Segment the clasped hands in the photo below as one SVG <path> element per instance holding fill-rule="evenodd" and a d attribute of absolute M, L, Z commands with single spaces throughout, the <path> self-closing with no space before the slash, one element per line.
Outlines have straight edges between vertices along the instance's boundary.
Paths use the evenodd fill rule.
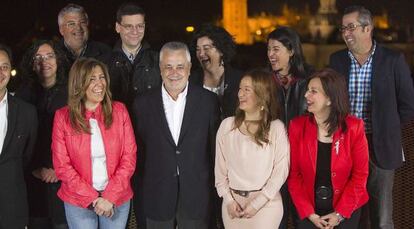
<path fill-rule="evenodd" d="M 258 211 L 258 210 L 254 208 L 251 204 L 247 204 L 244 209 L 234 200 L 227 205 L 227 207 L 228 213 L 231 219 L 236 218 L 250 218 L 254 216 Z"/>
<path fill-rule="evenodd" d="M 92 205 L 96 214 L 100 216 L 104 216 L 110 218 L 114 215 L 114 204 L 107 200 L 101 197 L 99 197 L 93 201 Z"/>
<path fill-rule="evenodd" d="M 339 218 L 335 213 L 336 212 L 333 212 L 323 216 L 320 216 L 314 213 L 309 216 L 308 218 L 317 228 L 324 229 L 332 229 L 340 223 Z"/>

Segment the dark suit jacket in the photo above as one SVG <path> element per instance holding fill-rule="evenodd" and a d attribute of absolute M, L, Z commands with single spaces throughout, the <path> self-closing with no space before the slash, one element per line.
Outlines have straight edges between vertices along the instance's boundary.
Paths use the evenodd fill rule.
<path fill-rule="evenodd" d="M 408 121 L 414 117 L 414 95 L 413 82 L 410 74 L 410 70 L 404 58 L 403 54 L 389 49 L 378 44 L 373 57 L 372 76 L 372 133 L 373 149 L 376 161 L 379 166 L 385 169 L 394 169 L 399 168 L 402 164 L 401 127 L 401 123 Z M 351 63 L 351 60 L 348 55 L 348 50 L 341 50 L 331 55 L 330 60 L 330 67 L 344 75 L 348 82 Z"/>
<path fill-rule="evenodd" d="M 144 213 L 150 219 L 159 221 L 172 219 L 176 215 L 177 201 L 179 197 L 183 208 L 191 219 L 203 219 L 207 217 L 210 206 L 210 196 L 214 188 L 213 174 L 214 164 L 214 154 L 215 136 L 219 120 L 217 99 L 214 94 L 200 87 L 190 84 L 188 89 L 184 114 L 178 144 L 176 146 L 169 129 L 163 105 L 161 88 L 156 89 L 146 95 L 138 97 L 133 106 L 133 117 L 139 151 L 145 154 L 144 183 Z M 177 172 L 177 165 L 179 169 L 179 176 Z"/>
<path fill-rule="evenodd" d="M 35 108 L 19 99 L 8 94 L 8 118 L 7 131 L 0 157 L 0 182 L 1 186 L 0 191 L 0 229 L 22 229 L 28 222 L 28 209 L 26 195 L 26 188 L 24 180 L 24 167 L 27 166 L 32 152 L 31 152 L 36 139 L 37 123 L 37 114 Z"/>
<path fill-rule="evenodd" d="M 235 115 L 235 111 L 238 105 L 238 94 L 240 81 L 243 75 L 242 71 L 235 69 L 231 67 L 226 67 L 224 74 L 224 94 L 222 98 L 219 102 L 220 102 L 221 116 L 220 114 L 222 120 L 228 117 Z M 203 88 L 203 82 L 204 78 L 203 71 L 200 67 L 192 73 L 189 79 L 190 82 Z"/>

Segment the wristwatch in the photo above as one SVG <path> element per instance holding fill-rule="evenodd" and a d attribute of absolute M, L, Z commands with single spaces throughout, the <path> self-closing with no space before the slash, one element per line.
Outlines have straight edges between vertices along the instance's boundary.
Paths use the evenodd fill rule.
<path fill-rule="evenodd" d="M 338 218 L 338 223 L 340 223 L 346 219 L 342 216 L 342 215 L 337 212 L 335 212 L 335 214 Z"/>

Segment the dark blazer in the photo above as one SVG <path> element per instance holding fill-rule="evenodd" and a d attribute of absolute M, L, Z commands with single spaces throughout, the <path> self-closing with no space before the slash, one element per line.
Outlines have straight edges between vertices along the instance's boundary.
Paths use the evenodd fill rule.
<path fill-rule="evenodd" d="M 243 75 L 243 72 L 234 68 L 230 67 L 226 67 L 224 74 L 224 94 L 221 100 L 219 100 L 220 104 L 221 116 L 220 114 L 222 120 L 228 117 L 235 115 L 235 111 L 238 105 L 238 94 L 240 81 Z M 199 68 L 193 71 L 189 79 L 190 82 L 203 88 L 203 83 L 204 79 L 203 70 Z"/>
<path fill-rule="evenodd" d="M 104 58 L 111 52 L 111 48 L 107 45 L 103 43 L 95 41 L 89 40 L 87 41 L 87 45 L 86 49 L 81 56 L 82 57 L 89 57 L 94 58 L 101 61 L 104 61 Z M 66 47 L 64 43 L 64 39 L 62 38 L 58 44 L 58 47 L 62 49 L 64 52 L 68 60 L 69 64 L 69 69 L 76 60 L 78 57 L 73 55 L 71 51 Z"/>
<path fill-rule="evenodd" d="M 403 54 L 389 49 L 378 44 L 373 57 L 372 70 L 372 130 L 373 151 L 377 164 L 384 169 L 398 169 L 402 164 L 401 126 L 402 122 L 408 121 L 414 117 L 414 90 L 410 70 L 404 58 Z M 346 49 L 332 54 L 330 58 L 330 67 L 337 71 L 345 76 L 347 81 L 349 81 L 349 76 L 351 61 L 348 55 L 348 50 Z"/>
<path fill-rule="evenodd" d="M 211 195 L 214 189 L 213 177 L 215 136 L 219 120 L 217 99 L 214 94 L 200 87 L 189 84 L 188 89 L 184 114 L 178 144 L 176 145 L 170 132 L 163 105 L 161 88 L 156 89 L 146 95 L 138 97 L 133 106 L 133 119 L 140 152 L 145 154 L 144 181 L 144 213 L 150 219 L 159 221 L 172 219 L 176 214 L 178 196 L 183 207 L 191 219 L 205 219 L 208 215 Z M 177 172 L 177 165 L 179 169 L 179 176 Z"/>
<path fill-rule="evenodd" d="M 19 99 L 8 94 L 8 118 L 7 131 L 0 157 L 0 182 L 1 186 L 0 191 L 0 229 L 21 229 L 28 224 L 28 209 L 26 197 L 26 189 L 24 179 L 24 168 L 28 163 L 30 159 L 35 141 L 37 128 L 37 117 L 36 110 L 33 106 L 26 103 Z"/>

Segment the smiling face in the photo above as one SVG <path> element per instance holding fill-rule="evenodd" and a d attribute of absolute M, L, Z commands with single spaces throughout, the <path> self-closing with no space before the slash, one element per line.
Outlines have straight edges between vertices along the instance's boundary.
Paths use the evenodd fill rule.
<path fill-rule="evenodd" d="M 256 113 L 260 111 L 260 108 L 258 103 L 258 99 L 256 93 L 255 94 L 252 78 L 249 76 L 244 76 L 240 82 L 239 92 L 238 93 L 239 105 L 239 109 L 242 110 L 247 113 L 252 114 Z"/>
<path fill-rule="evenodd" d="M 122 16 L 122 19 L 120 23 L 116 22 L 116 30 L 120 35 L 120 37 L 122 41 L 123 46 L 127 48 L 129 50 L 134 50 L 138 48 L 140 46 L 144 36 L 145 32 L 145 20 L 144 15 L 140 14 L 136 14 L 134 15 L 128 15 Z"/>
<path fill-rule="evenodd" d="M 0 100 L 2 99 L 6 91 L 6 87 L 10 79 L 11 71 L 11 65 L 9 57 L 5 51 L 1 50 L 0 51 Z"/>
<path fill-rule="evenodd" d="M 222 53 L 213 45 L 213 41 L 209 38 L 207 36 L 203 36 L 203 37 L 197 39 L 196 54 L 197 58 L 199 61 L 203 69 L 211 71 L 220 67 L 222 57 Z"/>
<path fill-rule="evenodd" d="M 358 52 L 364 49 L 368 46 L 371 41 L 372 26 L 370 25 L 363 26 L 358 20 L 359 12 L 354 12 L 349 14 L 345 14 L 342 19 L 342 27 L 347 27 L 349 28 L 342 31 L 342 36 L 348 48 L 353 52 Z"/>
<path fill-rule="evenodd" d="M 170 95 L 174 98 L 180 93 L 184 90 L 187 84 L 190 73 L 191 66 L 191 62 L 188 61 L 186 51 L 184 50 L 173 50 L 165 49 L 161 55 L 160 64 L 160 69 L 163 82 L 165 88 Z"/>
<path fill-rule="evenodd" d="M 96 65 L 93 69 L 89 80 L 89 84 L 86 91 L 85 107 L 89 110 L 94 110 L 103 100 L 105 96 L 105 93 L 107 84 L 105 75 L 101 67 Z"/>
<path fill-rule="evenodd" d="M 88 28 L 88 19 L 83 14 L 75 12 L 70 12 L 63 15 L 62 20 L 62 24 L 59 25 L 59 30 L 64 39 L 65 43 L 73 50 L 78 50 L 84 47 L 85 43 L 87 42 L 89 33 Z"/>
<path fill-rule="evenodd" d="M 54 80 L 56 79 L 57 67 L 56 55 L 52 47 L 48 44 L 42 44 L 38 49 L 34 56 L 33 69 L 36 74 L 37 74 L 41 81 L 46 80 Z"/>
<path fill-rule="evenodd" d="M 282 71 L 288 71 L 290 68 L 289 60 L 293 55 L 293 51 L 287 49 L 282 43 L 277 40 L 273 39 L 269 39 L 268 43 L 267 52 L 268 59 L 271 65 L 273 71 L 277 71 L 281 70 Z"/>
<path fill-rule="evenodd" d="M 311 114 L 312 113 L 317 116 L 325 116 L 329 115 L 331 109 L 330 108 L 331 103 L 330 99 L 326 94 L 323 88 L 320 78 L 314 78 L 309 82 L 308 87 L 308 89 L 305 94 L 308 110 Z"/>

